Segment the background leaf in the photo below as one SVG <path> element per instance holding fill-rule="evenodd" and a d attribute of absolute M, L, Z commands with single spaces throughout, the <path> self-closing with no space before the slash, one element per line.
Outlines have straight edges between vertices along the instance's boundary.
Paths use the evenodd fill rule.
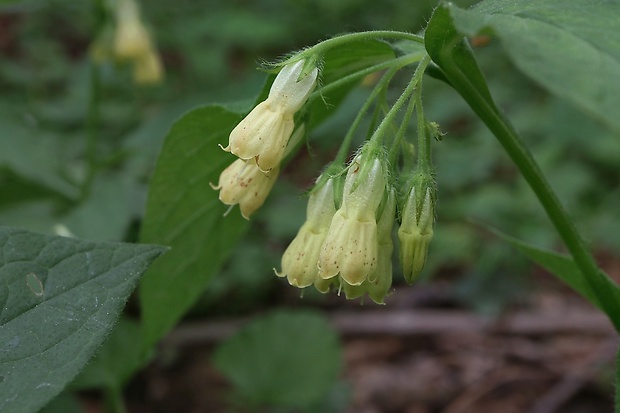
<path fill-rule="evenodd" d="M 132 374 L 144 364 L 145 360 L 141 335 L 142 331 L 139 323 L 127 318 L 121 318 L 112 332 L 97 352 L 95 356 L 78 376 L 71 386 L 80 389 L 108 388 L 120 393 L 125 383 L 130 379 Z"/>
<path fill-rule="evenodd" d="M 247 227 L 247 223 L 236 208 L 227 217 L 222 216 L 227 208 L 218 200 L 218 192 L 212 189 L 209 184 L 217 184 L 220 172 L 236 158 L 222 151 L 217 145 L 226 145 L 229 133 L 240 119 L 240 115 L 219 106 L 208 106 L 193 110 L 175 123 L 165 142 L 151 182 L 147 207 L 142 229 L 141 240 L 147 243 L 157 243 L 171 246 L 172 250 L 154 264 L 143 278 L 140 288 L 140 295 L 145 335 L 145 345 L 149 347 L 165 334 L 195 302 L 203 291 L 208 280 L 218 271 L 229 255 L 231 250 Z"/>
<path fill-rule="evenodd" d="M 571 257 L 560 253 L 545 250 L 516 239 L 505 234 L 493 228 L 492 232 L 507 241 L 530 259 L 543 267 L 567 284 L 577 292 L 583 296 L 595 306 L 603 311 L 604 309 L 596 295 L 592 291 L 590 285 Z M 601 271 L 600 281 L 604 284 L 604 288 L 611 292 L 615 299 L 613 302 L 616 314 L 620 314 L 620 287 L 603 272 Z"/>
<path fill-rule="evenodd" d="M 101 344 L 115 322 L 127 299 L 135 287 L 140 276 L 152 261 L 164 251 L 163 247 L 114 243 L 97 243 L 60 237 L 47 236 L 17 229 L 0 228 L 0 367 L 0 411 L 35 412 L 61 391 L 64 387 L 83 367 Z"/>
<path fill-rule="evenodd" d="M 519 69 L 553 93 L 563 97 L 616 130 L 620 132 L 620 120 L 617 109 L 620 105 L 620 32 L 620 2 L 591 0 L 555 0 L 520 2 L 505 0 L 485 0 L 467 11 L 450 4 L 446 5 L 456 27 L 463 35 L 474 36 L 480 33 L 495 35 L 502 41 L 505 51 Z"/>
<path fill-rule="evenodd" d="M 309 312 L 276 312 L 253 322 L 236 335 L 221 345 L 215 352 L 214 361 L 216 365 L 236 387 L 239 396 L 251 403 L 291 407 L 305 407 L 317 402 L 326 395 L 335 382 L 341 366 L 340 354 L 337 336 L 320 314 Z"/>

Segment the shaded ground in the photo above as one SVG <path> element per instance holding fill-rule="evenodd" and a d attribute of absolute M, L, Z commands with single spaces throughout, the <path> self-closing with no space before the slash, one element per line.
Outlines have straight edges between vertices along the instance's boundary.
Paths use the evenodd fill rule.
<path fill-rule="evenodd" d="M 594 413 L 612 412 L 612 386 L 613 364 L 617 342 L 610 324 L 604 316 L 571 292 L 554 285 L 543 288 L 527 304 L 495 320 L 487 319 L 457 307 L 445 309 L 450 296 L 444 292 L 448 286 L 437 283 L 413 288 L 400 287 L 391 299 L 392 303 L 384 307 L 348 303 L 343 306 L 325 308 L 326 313 L 343 338 L 345 362 L 343 379 L 351 389 L 350 413 Z M 160 358 L 136 378 L 127 391 L 129 412 L 225 412 L 231 404 L 230 388 L 224 379 L 210 364 L 209 357 L 215 343 L 235 331 L 245 320 L 227 319 L 214 322 L 184 324 L 175 331 L 164 344 Z"/>

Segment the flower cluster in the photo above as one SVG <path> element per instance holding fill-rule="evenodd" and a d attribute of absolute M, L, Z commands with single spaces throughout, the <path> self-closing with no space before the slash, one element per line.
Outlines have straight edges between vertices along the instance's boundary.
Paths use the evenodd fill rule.
<path fill-rule="evenodd" d="M 419 275 L 425 263 L 428 247 L 433 235 L 435 192 L 428 142 L 430 138 L 418 98 L 412 97 L 423 72 L 416 72 L 414 79 L 371 136 L 345 167 L 345 161 L 355 126 L 347 134 L 335 160 L 319 177 L 309 194 L 305 221 L 283 254 L 279 271 L 274 269 L 277 276 L 286 278 L 291 285 L 300 288 L 314 287 L 323 294 L 334 289 L 351 299 L 367 295 L 376 303 L 383 304 L 392 284 L 393 253 L 395 246 L 393 239 L 394 225 L 400 223 L 398 230 L 399 254 L 405 280 L 410 283 Z M 314 63 L 318 58 L 306 58 L 304 52 L 283 66 L 274 81 L 266 100 L 258 104 L 230 133 L 228 145 L 222 149 L 237 156 L 236 160 L 221 173 L 217 187 L 220 200 L 227 205 L 239 204 L 242 215 L 247 218 L 263 204 L 277 177 L 282 160 L 304 133 L 304 126 L 295 129 L 296 117 L 316 86 L 318 71 Z M 403 169 L 411 171 L 412 145 L 402 140 L 410 116 L 415 106 L 418 110 L 418 127 L 419 143 L 418 166 L 415 173 L 399 171 L 399 152 L 404 160 Z M 385 145 L 383 138 L 391 132 L 396 114 L 408 99 L 411 103 L 389 150 Z M 370 101 L 380 95 L 395 72 L 390 70 L 371 94 Z M 359 125 L 363 109 L 353 125 Z"/>
<path fill-rule="evenodd" d="M 278 175 L 281 161 L 304 135 L 303 125 L 295 130 L 294 116 L 299 111 L 315 88 L 319 70 L 315 66 L 308 71 L 304 60 L 299 60 L 283 67 L 276 77 L 266 100 L 257 105 L 231 132 L 228 145 L 222 149 L 237 156 L 236 160 L 221 173 L 218 184 L 212 188 L 220 191 L 219 198 L 223 203 L 231 206 L 239 204 L 242 214 L 246 219 L 264 203 Z"/>
<path fill-rule="evenodd" d="M 391 285 L 392 275 L 392 226 L 394 222 L 396 204 L 394 190 L 389 184 L 386 155 L 367 144 L 348 166 L 341 195 L 335 192 L 339 177 L 320 177 L 316 186 L 310 196 L 306 221 L 283 255 L 281 271 L 276 274 L 287 279 L 291 285 L 302 288 L 313 284 L 320 292 L 326 292 L 333 286 L 344 291 L 347 298 L 354 298 L 367 293 L 377 304 L 382 302 Z M 337 199 L 342 199 L 337 209 Z"/>

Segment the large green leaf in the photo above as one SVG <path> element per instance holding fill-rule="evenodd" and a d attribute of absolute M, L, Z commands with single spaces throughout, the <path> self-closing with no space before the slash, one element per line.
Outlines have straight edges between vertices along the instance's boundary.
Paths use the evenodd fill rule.
<path fill-rule="evenodd" d="M 616 130 L 620 132 L 620 117 L 618 113 L 620 100 L 620 0 L 602 0 L 533 0 L 516 2 L 512 0 L 485 0 L 469 10 L 463 10 L 452 4 L 442 6 L 448 11 L 457 30 L 464 35 L 473 36 L 480 33 L 491 34 L 501 39 L 504 49 L 519 69 L 553 93 L 563 97 Z"/>
<path fill-rule="evenodd" d="M 214 356 L 214 363 L 235 386 L 237 393 L 244 401 L 254 404 L 303 408 L 313 404 L 326 397 L 330 388 L 334 385 L 341 366 L 340 351 L 337 336 L 320 314 L 309 312 L 275 312 L 253 322 L 218 348 Z"/>
<path fill-rule="evenodd" d="M 142 274 L 154 259 L 164 251 L 162 247 L 132 244 L 90 242 L 61 237 L 47 236 L 18 229 L 0 228 L 0 411 L 13 413 L 37 411 L 64 388 L 86 364 L 109 332 Z"/>
<path fill-rule="evenodd" d="M 218 200 L 218 192 L 212 189 L 209 184 L 217 184 L 220 172 L 236 158 L 222 151 L 217 144 L 226 145 L 229 133 L 240 119 L 240 115 L 218 106 L 207 106 L 191 111 L 175 123 L 165 142 L 151 183 L 147 207 L 142 229 L 141 240 L 148 243 L 156 243 L 171 246 L 172 250 L 153 265 L 142 279 L 140 293 L 146 346 L 152 345 L 170 329 L 195 302 L 205 288 L 207 282 L 220 268 L 229 255 L 231 250 L 247 227 L 247 223 L 236 209 L 224 217 L 227 208 Z"/>
<path fill-rule="evenodd" d="M 542 249 L 509 236 L 497 230 L 492 231 L 511 244 L 530 259 L 543 267 L 567 284 L 577 292 L 582 295 L 595 306 L 604 311 L 603 307 L 599 299 L 592 289 L 588 281 L 570 256 Z M 604 288 L 611 292 L 614 298 L 615 308 L 616 314 L 620 314 L 620 287 L 603 272 L 601 271 L 600 281 L 604 284 Z"/>

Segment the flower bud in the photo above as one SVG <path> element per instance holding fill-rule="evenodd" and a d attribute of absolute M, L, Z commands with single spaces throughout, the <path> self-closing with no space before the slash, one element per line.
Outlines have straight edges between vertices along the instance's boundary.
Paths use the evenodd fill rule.
<path fill-rule="evenodd" d="M 291 285 L 301 288 L 311 285 L 317 281 L 319 269 L 317 265 L 320 251 L 328 231 L 330 223 L 336 211 L 334 200 L 334 179 L 330 177 L 326 180 L 319 178 L 317 186 L 313 190 L 308 201 L 306 222 L 302 226 L 296 236 L 283 254 L 281 265 L 282 271 L 275 273 L 280 277 L 286 276 Z"/>
<path fill-rule="evenodd" d="M 261 171 L 268 171 L 278 165 L 284 156 L 284 152 L 294 128 L 294 115 L 303 105 L 315 87 L 319 69 L 314 68 L 311 72 L 300 78 L 304 67 L 304 60 L 300 61 L 284 66 L 275 79 L 267 99 L 259 104 L 234 128 L 229 137 L 229 145 L 223 149 L 245 160 L 254 159 Z"/>
<path fill-rule="evenodd" d="M 400 243 L 400 258 L 405 279 L 408 283 L 412 283 L 419 275 L 425 264 L 429 244 L 433 236 L 435 189 L 432 177 L 416 172 L 411 182 L 411 186 L 402 209 L 402 222 L 398 232 Z"/>
<path fill-rule="evenodd" d="M 375 269 L 377 265 L 378 249 L 376 211 L 384 195 L 387 181 L 387 168 L 385 156 L 362 150 L 361 154 L 357 156 L 349 166 L 344 186 L 341 206 L 333 217 L 326 239 L 319 257 L 319 276 L 326 279 L 339 275 L 345 283 L 356 286 L 361 285 Z"/>

